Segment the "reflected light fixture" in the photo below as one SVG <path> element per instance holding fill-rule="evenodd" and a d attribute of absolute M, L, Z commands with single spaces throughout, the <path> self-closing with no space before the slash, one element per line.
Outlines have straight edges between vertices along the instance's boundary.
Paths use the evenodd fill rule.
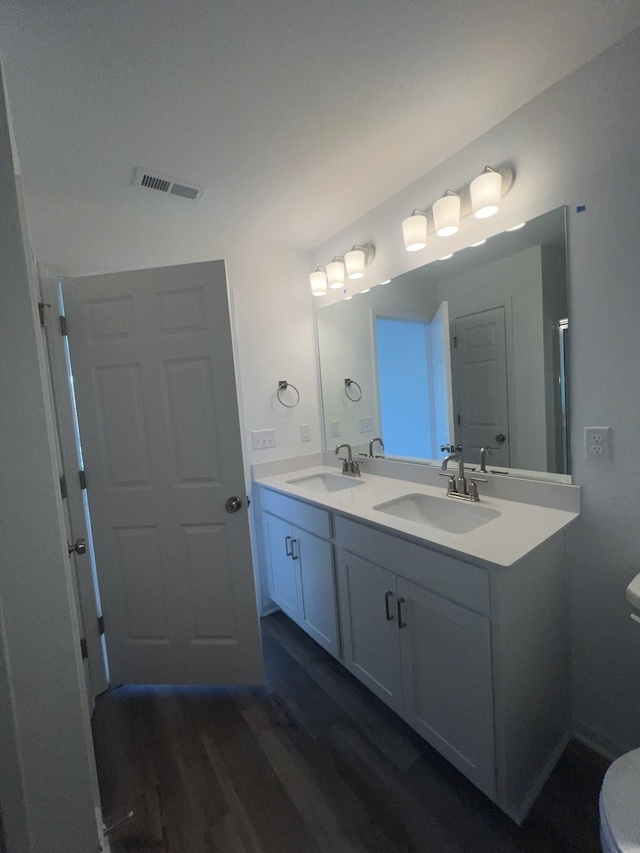
<path fill-rule="evenodd" d="M 485 166 L 483 173 L 470 182 L 470 194 L 473 214 L 476 219 L 483 219 L 495 215 L 499 209 L 502 190 L 502 176 L 498 171 L 489 166 Z"/>
<path fill-rule="evenodd" d="M 324 296 L 327 292 L 327 278 L 326 271 L 320 267 L 310 274 L 310 281 L 312 293 L 315 296 Z"/>
<path fill-rule="evenodd" d="M 487 242 L 486 238 L 471 244 L 470 243 L 470 247 L 477 247 Z"/>
<path fill-rule="evenodd" d="M 450 253 L 446 255 L 439 258 L 438 259 L 439 261 L 443 261 L 451 258 L 452 256 L 453 258 L 453 253 Z"/>
<path fill-rule="evenodd" d="M 452 236 L 458 232 L 460 221 L 460 208 L 461 204 L 459 194 L 447 189 L 444 195 L 433 204 L 432 208 L 436 233 L 440 237 Z"/>
<path fill-rule="evenodd" d="M 417 251 L 425 248 L 427 240 L 427 217 L 425 212 L 417 209 L 415 209 L 411 215 L 402 222 L 402 227 L 405 249 L 408 251 Z"/>
<path fill-rule="evenodd" d="M 345 280 L 345 268 L 343 259 L 339 258 L 335 258 L 334 260 L 326 265 L 326 271 L 329 288 L 334 289 L 343 288 Z"/>
<path fill-rule="evenodd" d="M 523 222 L 505 230 L 508 232 L 511 232 L 519 230 L 524 227 L 525 227 L 526 223 L 527 222 Z"/>
<path fill-rule="evenodd" d="M 350 251 L 346 253 L 344 258 L 347 277 L 352 280 L 363 278 L 365 273 L 365 266 L 371 263 L 375 255 L 375 248 L 371 245 L 355 245 Z"/>
<path fill-rule="evenodd" d="M 379 283 L 382 287 L 382 285 L 386 285 L 390 283 L 391 283 L 391 279 L 388 279 Z"/>

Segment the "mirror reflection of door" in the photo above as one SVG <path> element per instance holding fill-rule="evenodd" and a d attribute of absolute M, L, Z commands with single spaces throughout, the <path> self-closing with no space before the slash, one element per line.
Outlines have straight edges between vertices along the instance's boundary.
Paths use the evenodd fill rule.
<path fill-rule="evenodd" d="M 486 445 L 494 449 L 489 464 L 501 467 L 510 465 L 509 417 L 508 404 L 505 320 L 505 311 L 503 306 L 456 318 L 454 325 L 454 355 L 457 381 L 455 406 L 456 416 L 456 443 L 462 444 L 464 461 L 478 463 L 480 459 L 480 448 Z"/>
<path fill-rule="evenodd" d="M 450 391 L 451 366 L 449 348 L 447 303 L 443 303 L 430 321 L 422 318 L 375 316 L 375 329 L 379 415 L 386 454 L 414 458 L 435 457 L 439 452 L 440 444 L 449 444 L 453 435 L 453 409 Z"/>

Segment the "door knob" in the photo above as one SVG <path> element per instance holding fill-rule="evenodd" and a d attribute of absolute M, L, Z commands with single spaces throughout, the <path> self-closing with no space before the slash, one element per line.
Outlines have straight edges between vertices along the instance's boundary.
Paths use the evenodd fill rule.
<path fill-rule="evenodd" d="M 85 554 L 87 550 L 87 546 L 85 538 L 78 538 L 74 544 L 68 544 L 68 551 L 70 556 L 74 552 L 80 555 Z"/>
<path fill-rule="evenodd" d="M 242 506 L 242 502 L 237 496 L 233 496 L 228 498 L 225 504 L 225 508 L 226 512 L 231 513 L 237 512 Z"/>
<path fill-rule="evenodd" d="M 499 443 L 504 443 L 506 439 L 505 435 L 501 433 L 499 433 L 499 434 L 495 436 L 495 440 Z"/>

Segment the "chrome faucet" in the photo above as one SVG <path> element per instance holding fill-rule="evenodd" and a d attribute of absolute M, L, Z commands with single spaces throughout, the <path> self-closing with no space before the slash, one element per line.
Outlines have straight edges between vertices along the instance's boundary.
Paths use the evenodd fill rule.
<path fill-rule="evenodd" d="M 494 448 L 490 446 L 483 446 L 480 450 L 480 471 L 487 474 L 486 467 L 486 457 L 491 456 Z"/>
<path fill-rule="evenodd" d="M 350 445 L 346 443 L 337 446 L 335 451 L 336 455 L 339 455 L 339 451 L 343 448 L 347 448 L 347 457 L 343 460 L 342 473 L 349 476 L 361 476 L 359 464 L 353 460 L 352 453 L 352 449 Z"/>
<path fill-rule="evenodd" d="M 455 461 L 458 465 L 458 477 L 449 476 L 447 495 L 453 497 L 470 501 L 478 501 L 479 499 L 476 482 L 472 478 L 468 484 L 464 472 L 464 465 L 461 445 L 453 446 L 442 445 L 441 452 L 450 451 L 448 455 L 442 460 L 442 471 L 447 473 L 447 466 L 450 461 Z"/>
<path fill-rule="evenodd" d="M 380 448 L 382 455 L 384 452 L 384 444 L 381 437 L 375 437 L 369 441 L 369 457 L 374 458 L 373 447 L 374 443 L 377 442 L 380 444 Z"/>

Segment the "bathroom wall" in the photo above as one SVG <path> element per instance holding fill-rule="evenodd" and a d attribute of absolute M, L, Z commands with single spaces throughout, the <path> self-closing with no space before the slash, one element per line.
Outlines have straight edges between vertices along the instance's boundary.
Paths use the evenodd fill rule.
<path fill-rule="evenodd" d="M 403 250 L 400 223 L 414 208 L 428 206 L 447 188 L 462 188 L 487 164 L 513 164 L 517 179 L 495 220 L 465 219 L 459 234 L 447 240 L 448 252 L 565 203 L 569 206 L 569 295 L 571 379 L 570 395 L 573 482 L 583 487 L 583 515 L 567 534 L 571 592 L 572 693 L 575 731 L 601 748 L 614 754 L 640 745 L 640 627 L 630 620 L 624 598 L 625 586 L 640 569 L 640 439 L 640 384 L 637 377 L 640 360 L 640 246 L 637 211 L 640 188 L 639 109 L 640 73 L 640 30 L 526 105 L 483 136 L 311 253 L 309 270 L 367 239 L 376 241 L 376 257 L 363 282 L 363 287 L 426 263 L 442 254 L 443 241 L 434 238 L 424 251 L 410 254 Z M 613 453 L 611 459 L 585 459 L 583 427 L 595 425 L 613 427 Z"/>
<path fill-rule="evenodd" d="M 251 463 L 315 452 L 322 449 L 320 410 L 319 375 L 316 357 L 315 328 L 310 290 L 304 285 L 308 280 L 308 258 L 304 253 L 255 238 L 228 249 L 225 253 L 233 325 L 244 458 L 247 475 Z M 285 380 L 296 386 L 300 395 L 299 403 L 292 410 L 280 404 L 276 397 L 278 380 Z M 252 450 L 251 431 L 275 429 L 276 447 Z M 310 424 L 311 441 L 302 443 L 300 429 L 301 424 Z M 295 394 L 290 388 L 282 398 L 289 403 L 295 402 Z"/>

